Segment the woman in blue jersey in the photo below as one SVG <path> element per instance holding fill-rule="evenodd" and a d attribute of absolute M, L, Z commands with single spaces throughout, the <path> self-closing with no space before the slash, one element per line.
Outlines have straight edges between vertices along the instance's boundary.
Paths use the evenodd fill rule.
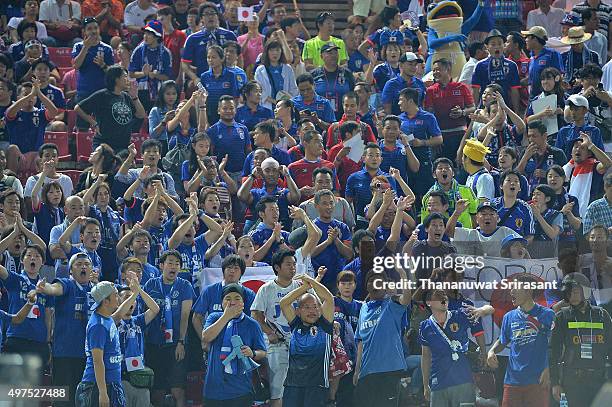
<path fill-rule="evenodd" d="M 563 227 L 558 241 L 565 243 L 565 247 L 574 247 L 577 239 L 577 232 L 582 229 L 582 222 L 580 216 L 580 211 L 578 199 L 575 196 L 569 195 L 565 187 L 566 180 L 566 176 L 562 167 L 558 165 L 554 165 L 548 169 L 546 176 L 547 183 L 554 191 L 556 195 L 554 202 L 553 208 L 563 214 Z"/>
<path fill-rule="evenodd" d="M 275 118 L 277 118 L 279 139 L 275 144 L 276 147 L 284 151 L 288 151 L 288 149 L 296 145 L 297 143 L 296 139 L 298 127 L 297 123 L 300 119 L 299 111 L 292 100 L 284 99 L 277 102 L 274 111 Z"/>
<path fill-rule="evenodd" d="M 402 51 L 401 47 L 405 41 L 402 33 L 398 31 L 385 31 L 381 37 L 380 42 L 381 48 L 380 53 L 380 57 L 384 62 L 376 65 L 377 59 L 374 51 L 370 51 L 368 55 L 370 62 L 365 74 L 366 82 L 375 85 L 378 92 L 381 92 L 386 82 L 400 74 L 399 61 Z"/>
<path fill-rule="evenodd" d="M 561 72 L 554 67 L 544 68 L 540 75 L 540 79 L 541 87 L 543 91 L 530 102 L 525 115 L 527 124 L 535 120 L 542 120 L 550 118 L 556 118 L 559 130 L 566 125 L 564 118 L 564 111 L 566 96 L 563 87 L 563 78 Z M 556 109 L 546 108 L 538 113 L 534 113 L 533 105 L 534 101 L 545 98 L 550 95 L 556 95 Z M 554 144 L 557 138 L 557 132 L 550 134 L 546 133 L 549 144 Z"/>
<path fill-rule="evenodd" d="M 537 253 L 533 258 L 556 257 L 557 253 L 557 244 L 560 233 L 563 228 L 563 215 L 553 208 L 556 198 L 556 193 L 549 185 L 538 185 L 532 193 L 532 200 L 530 204 L 535 222 L 535 229 L 534 242 L 546 242 L 535 246 L 533 250 Z"/>
<path fill-rule="evenodd" d="M 298 95 L 298 91 L 295 79 L 293 68 L 289 65 L 284 53 L 280 42 L 272 40 L 267 43 L 261 57 L 261 63 L 255 71 L 254 78 L 262 86 L 262 106 L 272 110 L 278 98 L 279 91 L 285 93 L 292 97 Z"/>
<path fill-rule="evenodd" d="M 186 146 L 190 145 L 191 137 L 198 131 L 205 131 L 208 127 L 208 123 L 206 119 L 205 109 L 206 103 L 206 98 L 199 89 L 192 93 L 191 98 L 181 101 L 178 105 L 176 114 L 168 123 L 167 130 L 173 133 L 168 142 L 168 149 L 171 150 L 178 144 Z"/>
<path fill-rule="evenodd" d="M 207 61 L 209 68 L 206 72 L 202 73 L 200 80 L 201 85 L 208 91 L 206 115 L 207 113 L 208 123 L 215 124 L 219 119 L 218 107 L 220 96 L 228 95 L 237 98 L 240 94 L 240 87 L 236 75 L 225 67 L 224 51 L 221 47 L 213 45 L 207 48 Z"/>
<path fill-rule="evenodd" d="M 170 80 L 162 83 L 159 91 L 157 100 L 154 105 L 149 114 L 149 133 L 151 138 L 159 140 L 162 144 L 161 156 L 164 156 L 168 149 L 168 141 L 169 137 L 168 124 L 175 116 L 179 100 L 180 90 L 175 81 Z"/>

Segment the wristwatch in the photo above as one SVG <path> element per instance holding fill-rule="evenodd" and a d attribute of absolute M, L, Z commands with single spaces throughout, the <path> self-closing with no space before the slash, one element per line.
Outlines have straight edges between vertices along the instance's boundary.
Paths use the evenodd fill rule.
<path fill-rule="evenodd" d="M 178 339 L 178 341 L 177 342 L 184 345 L 184 339 Z"/>

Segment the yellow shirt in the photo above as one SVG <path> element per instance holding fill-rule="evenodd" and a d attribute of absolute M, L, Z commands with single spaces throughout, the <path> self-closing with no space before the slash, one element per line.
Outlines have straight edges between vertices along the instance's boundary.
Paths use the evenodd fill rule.
<path fill-rule="evenodd" d="M 319 38 L 319 35 L 305 42 L 302 55 L 302 59 L 305 61 L 309 59 L 312 60 L 314 65 L 318 67 L 323 66 L 323 61 L 321 57 L 321 50 L 322 46 L 330 42 L 332 42 L 341 49 L 338 50 L 339 56 L 339 64 L 342 64 L 348 60 L 346 48 L 344 41 L 341 39 L 331 36 L 328 41 L 324 41 Z"/>

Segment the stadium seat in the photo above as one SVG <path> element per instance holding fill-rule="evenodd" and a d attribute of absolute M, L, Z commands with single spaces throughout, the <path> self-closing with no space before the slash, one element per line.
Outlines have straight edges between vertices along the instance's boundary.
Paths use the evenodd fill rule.
<path fill-rule="evenodd" d="M 84 132 L 78 131 L 76 134 L 76 158 L 77 162 L 87 162 L 92 152 L 92 145 L 94 136 L 94 132 Z"/>
<path fill-rule="evenodd" d="M 72 48 L 68 47 L 48 47 L 50 61 L 57 65 L 58 69 L 63 68 L 72 67 Z"/>
<path fill-rule="evenodd" d="M 76 123 L 77 119 L 77 115 L 76 111 L 67 109 L 63 112 L 65 113 L 65 119 L 67 126 L 68 131 L 72 131 L 71 132 L 75 131 Z"/>
<path fill-rule="evenodd" d="M 58 147 L 59 161 L 71 161 L 72 157 L 69 146 L 69 140 L 72 134 L 71 132 L 45 132 L 44 141 L 46 143 L 53 143 Z"/>
<path fill-rule="evenodd" d="M 78 183 L 79 179 L 83 171 L 75 170 L 65 170 L 59 172 L 70 177 L 75 188 Z"/>

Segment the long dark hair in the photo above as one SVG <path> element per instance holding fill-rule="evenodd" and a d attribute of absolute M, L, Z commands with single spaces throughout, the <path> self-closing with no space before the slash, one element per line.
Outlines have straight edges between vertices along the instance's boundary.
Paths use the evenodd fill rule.
<path fill-rule="evenodd" d="M 261 64 L 267 67 L 270 63 L 269 55 L 268 54 L 270 49 L 277 48 L 281 49 L 281 55 L 279 60 L 279 64 L 284 64 L 288 63 L 283 50 L 280 42 L 272 40 L 266 43 L 261 59 Z"/>
<path fill-rule="evenodd" d="M 101 173 L 105 174 L 109 174 L 113 173 L 116 167 L 120 161 L 119 157 L 116 156 L 112 147 L 105 143 L 99 144 L 102 149 L 102 166 Z M 92 167 L 87 169 L 90 170 L 94 168 Z"/>
<path fill-rule="evenodd" d="M 552 67 L 547 68 L 543 69 L 540 75 L 540 81 L 545 78 L 552 78 L 554 79 L 558 77 L 560 78 L 559 81 L 555 81 L 555 85 L 551 93 L 557 95 L 557 103 L 559 107 L 565 106 L 565 93 L 563 87 L 562 88 L 563 77 L 560 71 L 556 68 Z"/>
<path fill-rule="evenodd" d="M 289 107 L 291 110 L 292 123 L 297 123 L 300 119 L 300 115 L 299 111 L 292 100 L 288 99 L 283 99 L 276 103 L 280 103 L 285 107 Z"/>
<path fill-rule="evenodd" d="M 192 176 L 199 170 L 199 166 L 197 154 L 194 147 L 199 141 L 207 140 L 211 145 L 211 140 L 207 133 L 203 132 L 198 132 L 191 137 L 190 145 L 189 172 Z"/>
<path fill-rule="evenodd" d="M 164 95 L 166 91 L 170 88 L 174 88 L 177 93 L 177 98 L 174 104 L 173 108 L 176 108 L 179 102 L 180 96 L 180 88 L 174 80 L 167 80 L 162 83 L 155 104 L 159 109 L 166 109 L 166 104 L 164 100 Z"/>

